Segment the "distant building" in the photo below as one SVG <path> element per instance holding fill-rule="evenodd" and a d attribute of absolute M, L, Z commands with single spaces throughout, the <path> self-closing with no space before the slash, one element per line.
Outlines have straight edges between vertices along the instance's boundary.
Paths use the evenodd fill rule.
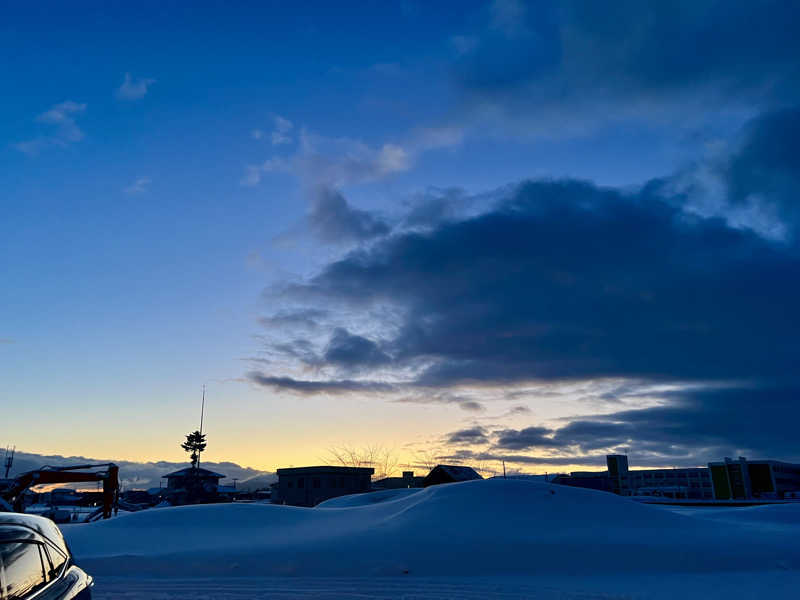
<path fill-rule="evenodd" d="M 375 490 L 395 489 L 408 488 L 422 488 L 425 477 L 421 476 L 414 476 L 414 471 L 404 471 L 401 477 L 388 477 L 381 479 L 372 482 L 372 489 Z"/>
<path fill-rule="evenodd" d="M 432 469 L 430 473 L 423 479 L 423 487 L 428 487 L 434 485 L 472 480 L 484 479 L 475 470 L 467 466 L 445 465 L 438 465 Z"/>
<path fill-rule="evenodd" d="M 572 472 L 569 474 L 559 474 L 553 479 L 553 483 L 575 487 L 599 490 L 600 491 L 612 492 L 611 480 L 606 472 Z"/>
<path fill-rule="evenodd" d="M 272 503 L 312 507 L 325 500 L 340 496 L 370 491 L 370 479 L 374 472 L 374 468 L 327 466 L 313 466 L 309 467 L 287 468 L 277 469 L 278 481 L 277 485 L 272 492 Z"/>
<path fill-rule="evenodd" d="M 240 494 L 240 490 L 238 490 L 233 486 L 228 486 L 218 485 L 217 490 L 217 494 L 221 497 L 226 499 L 233 500 L 237 498 Z"/>
<path fill-rule="evenodd" d="M 707 467 L 629 470 L 627 455 L 607 455 L 607 472 L 576 472 L 556 477 L 555 483 L 600 490 L 627 496 L 655 496 L 679 500 L 726 500 L 745 501 L 749 500 L 790 499 L 800 496 L 800 465 L 773 460 L 761 460 L 749 461 L 741 456 L 736 461 L 726 457 L 723 462 L 710 462 Z"/>
<path fill-rule="evenodd" d="M 220 487 L 219 481 L 227 476 L 202 468 L 188 467 L 163 476 L 167 481 L 167 488 L 161 488 L 158 497 L 172 505 L 180 505 L 204 503 L 223 502 L 231 499 L 230 497 L 219 493 Z"/>
<path fill-rule="evenodd" d="M 712 483 L 709 469 L 700 467 L 692 468 L 654 469 L 629 470 L 627 455 L 609 455 L 606 457 L 608 470 L 601 472 L 573 472 L 568 475 L 560 475 L 553 481 L 559 484 L 605 491 L 627 496 L 658 496 L 674 499 L 709 500 L 713 499 Z"/>
<path fill-rule="evenodd" d="M 167 479 L 167 489 L 186 489 L 192 487 L 201 486 L 210 490 L 211 488 L 215 489 L 219 485 L 219 481 L 227 476 L 202 468 L 188 467 L 161 477 Z"/>
<path fill-rule="evenodd" d="M 81 493 L 70 488 L 55 488 L 46 493 L 45 494 L 45 499 L 49 504 L 58 505 L 63 505 L 67 506 L 72 505 L 78 505 L 82 502 L 82 497 Z"/>
<path fill-rule="evenodd" d="M 713 462 L 708 464 L 712 479 L 714 498 L 720 500 L 780 499 L 795 498 L 800 490 L 800 465 L 773 460 L 762 460 L 748 461 L 744 456 L 734 460 L 726 457 L 723 462 Z"/>

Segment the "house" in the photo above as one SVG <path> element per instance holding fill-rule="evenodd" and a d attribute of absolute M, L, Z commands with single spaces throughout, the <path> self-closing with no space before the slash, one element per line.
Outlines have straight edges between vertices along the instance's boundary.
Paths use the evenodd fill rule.
<path fill-rule="evenodd" d="M 438 465 L 432 469 L 428 475 L 423 479 L 422 486 L 427 487 L 434 485 L 482 479 L 484 478 L 469 466 L 444 465 Z"/>
<path fill-rule="evenodd" d="M 161 477 L 167 479 L 167 489 L 186 489 L 199 486 L 204 488 L 211 487 L 215 488 L 219 485 L 219 481 L 227 476 L 201 468 L 188 467 Z"/>
<path fill-rule="evenodd" d="M 374 472 L 374 468 L 328 466 L 309 466 L 311 467 L 283 468 L 277 470 L 278 482 L 272 493 L 272 503 L 312 507 L 327 499 L 340 496 L 370 491 L 370 479 Z"/>
<path fill-rule="evenodd" d="M 166 488 L 161 489 L 159 496 L 173 505 L 181 505 L 224 501 L 229 499 L 219 493 L 219 480 L 227 476 L 201 468 L 188 467 L 163 476 L 168 482 Z"/>
<path fill-rule="evenodd" d="M 423 487 L 423 482 L 425 478 L 421 476 L 414 476 L 414 471 L 404 471 L 401 477 L 388 477 L 381 479 L 372 482 L 372 489 L 375 490 L 397 489 L 406 488 L 419 488 Z"/>

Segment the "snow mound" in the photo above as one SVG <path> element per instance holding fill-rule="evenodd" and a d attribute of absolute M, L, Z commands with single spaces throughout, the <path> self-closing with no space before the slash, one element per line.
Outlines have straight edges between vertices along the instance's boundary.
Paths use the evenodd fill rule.
<path fill-rule="evenodd" d="M 436 575 L 552 574 L 581 575 L 609 573 L 703 572 L 747 570 L 800 570 L 800 549 L 796 543 L 796 528 L 768 529 L 689 516 L 642 504 L 611 494 L 532 481 L 494 479 L 435 486 L 405 494 L 384 494 L 382 501 L 346 498 L 321 509 L 253 504 L 204 505 L 147 510 L 106 521 L 65 527 L 64 532 L 79 562 L 95 575 L 213 576 L 232 575 L 252 576 L 295 575 L 307 576 Z"/>
<path fill-rule="evenodd" d="M 800 502 L 796 503 L 755 506 L 746 507 L 700 508 L 684 513 L 699 518 L 728 523 L 743 524 L 748 524 L 759 526 L 795 527 L 800 528 Z M 796 534 L 800 535 L 800 529 Z"/>
<path fill-rule="evenodd" d="M 421 491 L 421 488 L 399 488 L 401 489 L 384 490 L 363 494 L 355 494 L 337 497 L 320 503 L 316 508 L 351 508 L 397 500 Z"/>

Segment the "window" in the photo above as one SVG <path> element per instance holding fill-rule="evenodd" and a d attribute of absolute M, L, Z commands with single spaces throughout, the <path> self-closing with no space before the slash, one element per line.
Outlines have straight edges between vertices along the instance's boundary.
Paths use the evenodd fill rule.
<path fill-rule="evenodd" d="M 0 544 L 0 558 L 5 570 L 7 597 L 10 600 L 20 599 L 44 586 L 46 582 L 40 545 L 32 542 L 18 541 L 11 541 Z"/>
<path fill-rule="evenodd" d="M 300 488 L 304 488 L 304 478 L 300 477 L 302 478 L 298 478 L 297 487 Z"/>
<path fill-rule="evenodd" d="M 59 576 L 67 559 L 59 550 L 51 546 L 44 546 L 43 548 L 46 552 L 49 558 L 49 566 L 47 560 L 45 560 L 45 566 L 49 567 L 47 575 L 48 581 L 55 579 Z"/>
<path fill-rule="evenodd" d="M 312 479 L 313 487 L 316 488 L 320 488 L 321 483 L 319 477 L 315 477 Z"/>

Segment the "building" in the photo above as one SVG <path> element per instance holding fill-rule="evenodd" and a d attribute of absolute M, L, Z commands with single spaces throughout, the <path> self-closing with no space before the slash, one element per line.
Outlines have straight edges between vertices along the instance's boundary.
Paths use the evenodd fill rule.
<path fill-rule="evenodd" d="M 608 455 L 607 459 L 608 473 L 612 492 L 622 495 L 631 496 L 659 496 L 675 499 L 683 499 L 708 500 L 713 499 L 712 484 L 709 470 L 702 467 L 629 470 L 627 455 Z"/>
<path fill-rule="evenodd" d="M 372 489 L 375 490 L 395 489 L 408 488 L 419 488 L 423 487 L 424 477 L 420 476 L 415 476 L 413 471 L 404 471 L 401 477 L 388 477 L 378 480 L 372 482 Z"/>
<path fill-rule="evenodd" d="M 606 472 L 572 472 L 569 474 L 559 474 L 553 479 L 553 483 L 570 486 L 609 492 L 612 492 L 611 479 Z"/>
<path fill-rule="evenodd" d="M 158 496 L 163 500 L 173 505 L 179 505 L 220 502 L 229 499 L 218 493 L 220 480 L 227 476 L 201 468 L 188 467 L 163 476 L 162 477 L 167 479 L 167 488 L 160 488 Z"/>
<path fill-rule="evenodd" d="M 201 468 L 188 467 L 161 477 L 167 479 L 167 489 L 187 489 L 191 487 L 200 486 L 207 488 L 215 488 L 219 485 L 219 481 L 227 476 Z"/>
<path fill-rule="evenodd" d="M 422 486 L 427 487 L 440 484 L 482 479 L 482 476 L 470 467 L 466 466 L 444 465 L 438 465 L 432 469 L 428 475 L 423 479 Z"/>
<path fill-rule="evenodd" d="M 800 464 L 795 464 L 772 460 L 764 460 L 748 461 L 744 456 L 735 461 L 726 457 L 723 462 L 713 462 L 708 464 L 713 484 L 713 498 L 719 500 L 782 499 L 796 497 L 800 487 Z"/>
<path fill-rule="evenodd" d="M 313 466 L 309 467 L 285 468 L 277 470 L 278 482 L 272 493 L 272 503 L 312 507 L 325 500 L 340 496 L 370 491 L 370 483 L 371 477 L 374 472 L 374 468 L 329 466 Z"/>
<path fill-rule="evenodd" d="M 81 504 L 83 497 L 81 493 L 70 488 L 55 488 L 43 494 L 44 498 L 48 504 L 69 506 Z"/>
<path fill-rule="evenodd" d="M 606 458 L 608 470 L 603 472 L 574 472 L 569 475 L 560 475 L 553 481 L 560 484 L 606 491 L 626 496 L 656 496 L 674 499 L 699 500 L 710 500 L 714 498 L 710 470 L 702 467 L 685 468 L 629 470 L 627 455 L 608 455 Z"/>

